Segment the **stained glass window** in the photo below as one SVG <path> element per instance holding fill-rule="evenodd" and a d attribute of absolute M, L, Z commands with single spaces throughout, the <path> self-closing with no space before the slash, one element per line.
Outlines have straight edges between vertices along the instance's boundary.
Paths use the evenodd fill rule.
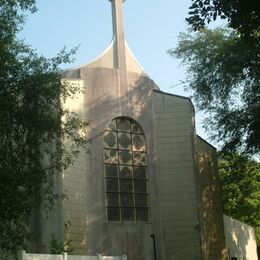
<path fill-rule="evenodd" d="M 145 137 L 141 127 L 131 119 L 124 117 L 119 117 L 111 121 L 105 130 L 104 137 L 104 171 L 106 194 L 106 199 L 107 219 L 111 222 L 150 222 L 150 210 L 148 188 L 147 159 Z"/>

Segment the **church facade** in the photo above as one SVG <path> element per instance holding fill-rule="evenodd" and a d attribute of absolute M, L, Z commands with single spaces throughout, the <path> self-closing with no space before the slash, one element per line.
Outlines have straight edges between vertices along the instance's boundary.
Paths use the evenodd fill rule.
<path fill-rule="evenodd" d="M 101 133 L 100 137 L 94 138 L 89 147 L 91 154 L 82 153 L 71 168 L 67 170 L 57 182 L 57 188 L 69 196 L 56 210 L 48 220 L 43 220 L 39 248 L 45 250 L 52 234 L 58 234 L 63 239 L 70 240 L 75 249 L 73 254 L 92 255 L 98 254 L 107 255 L 127 255 L 129 260 L 198 260 L 203 259 L 216 260 L 227 259 L 223 224 L 221 198 L 217 169 L 215 148 L 196 135 L 194 108 L 189 98 L 174 95 L 160 91 L 159 87 L 145 74 L 128 47 L 124 38 L 122 11 L 122 0 L 111 0 L 113 15 L 113 27 L 114 37 L 108 49 L 97 59 L 85 66 L 64 71 L 63 79 L 80 86 L 85 90 L 71 104 L 71 108 L 82 115 L 90 122 L 89 138 Z"/>

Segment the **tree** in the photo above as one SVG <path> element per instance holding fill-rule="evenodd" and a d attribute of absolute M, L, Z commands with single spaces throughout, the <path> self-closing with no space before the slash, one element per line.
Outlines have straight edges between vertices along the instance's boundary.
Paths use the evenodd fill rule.
<path fill-rule="evenodd" d="M 204 28 L 206 24 L 216 20 L 218 16 L 219 17 L 228 21 L 228 25 L 232 28 L 239 32 L 243 37 L 250 37 L 258 35 L 259 40 L 260 24 L 260 6 L 258 0 L 192 0 L 192 4 L 190 7 L 189 17 L 186 19 L 191 26 L 192 26 L 194 30 L 198 30 Z"/>
<path fill-rule="evenodd" d="M 257 244 L 260 246 L 260 214 L 259 216 L 260 208 L 260 193 L 259 189 L 260 185 L 260 163 L 246 157 L 233 153 L 219 153 L 219 157 L 218 161 L 220 178 L 222 185 L 222 194 L 224 209 L 224 213 L 252 226 L 255 227 L 256 231 Z"/>
<path fill-rule="evenodd" d="M 208 118 L 204 121 L 204 125 L 207 131 L 211 134 L 211 138 L 223 144 L 223 149 L 230 151 L 235 151 L 253 155 L 259 153 L 260 143 L 259 135 L 260 127 L 260 64 L 259 59 L 260 45 L 243 39 L 233 30 L 218 28 L 214 30 L 205 29 L 195 33 L 184 33 L 180 34 L 178 45 L 175 49 L 168 50 L 170 54 L 182 60 L 182 64 L 186 66 L 188 74 L 186 84 L 186 88 L 192 91 L 194 99 L 198 108 L 208 113 Z"/>
<path fill-rule="evenodd" d="M 39 55 L 24 43 L 17 39 L 17 33 L 21 29 L 24 22 L 24 11 L 36 12 L 35 0 L 9 0 L 0 2 L 0 137 L 0 249 L 16 254 L 19 249 L 26 248 L 26 243 L 31 236 L 28 228 L 32 214 L 43 207 L 47 210 L 53 206 L 56 198 L 63 195 L 54 193 L 53 186 L 53 175 L 69 167 L 79 152 L 79 147 L 86 147 L 87 141 L 82 134 L 86 129 L 88 123 L 84 121 L 77 115 L 67 110 L 61 105 L 61 101 L 65 101 L 68 97 L 72 98 L 74 94 L 80 90 L 77 86 L 67 83 L 61 84 L 61 72 L 59 67 L 62 63 L 71 62 L 71 57 L 75 52 L 75 48 L 69 52 L 62 50 L 55 58 L 47 59 Z M 70 141 L 71 145 L 67 148 L 64 144 L 65 139 Z"/>

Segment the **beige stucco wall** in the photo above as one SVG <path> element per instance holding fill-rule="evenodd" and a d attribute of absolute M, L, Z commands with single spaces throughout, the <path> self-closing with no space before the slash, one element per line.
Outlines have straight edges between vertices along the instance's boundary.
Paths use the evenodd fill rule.
<path fill-rule="evenodd" d="M 75 251 L 82 254 L 86 251 L 87 245 L 86 237 L 87 223 L 87 200 L 86 189 L 87 185 L 86 172 L 88 169 L 88 161 L 85 151 L 81 151 L 80 155 L 76 158 L 74 163 L 72 166 L 62 173 L 62 181 L 63 193 L 65 196 L 63 200 L 63 207 L 61 213 L 63 217 L 59 219 L 59 224 L 62 228 L 64 233 L 64 240 L 66 241 L 71 240 L 71 245 L 75 250 Z M 74 98 L 67 98 L 65 103 L 61 102 L 64 109 L 68 109 L 72 112 L 75 112 L 83 118 L 87 120 L 84 106 L 83 81 L 79 78 L 67 78 L 63 80 L 63 84 L 67 84 L 71 86 L 79 89 L 79 92 L 72 97 Z M 48 233 L 55 235 L 55 230 L 47 226 Z M 69 150 L 70 148 L 69 140 L 65 140 L 65 144 Z M 63 239 L 58 238 L 61 242 Z M 66 120 L 66 118 L 62 118 L 62 120 Z M 54 221 L 51 217 L 50 221 Z"/>
<path fill-rule="evenodd" d="M 223 217 L 224 219 L 224 223 L 226 243 L 228 249 L 230 258 L 233 257 L 237 257 L 238 260 L 242 259 L 245 260 L 258 260 L 257 252 L 257 248 L 254 228 L 246 224 L 239 221 L 228 216 L 224 215 Z"/>
<path fill-rule="evenodd" d="M 201 228 L 202 244 L 204 259 L 215 260 L 227 259 L 227 251 L 225 246 L 225 242 L 223 220 L 222 216 L 223 212 L 222 200 L 221 195 L 221 188 L 219 179 L 218 175 L 217 162 L 216 149 L 201 138 L 197 136 L 196 141 L 196 151 L 198 172 L 199 186 L 199 202 L 201 210 L 200 213 L 201 221 Z"/>
<path fill-rule="evenodd" d="M 158 169 L 160 181 L 161 197 L 161 206 L 163 229 L 163 236 L 165 247 L 166 260 L 202 260 L 199 224 L 198 204 L 196 179 L 194 167 L 194 136 L 195 132 L 194 119 L 194 110 L 190 99 L 155 91 L 154 96 L 154 117 L 156 128 L 156 142 Z"/>
<path fill-rule="evenodd" d="M 103 148 L 103 136 L 95 138 L 89 146 L 91 154 L 86 155 L 82 153 L 76 162 L 74 166 L 64 173 L 64 190 L 66 190 L 68 195 L 68 199 L 64 201 L 64 219 L 67 226 L 64 238 L 72 239 L 72 245 L 76 247 L 75 253 L 80 254 L 88 254 L 92 255 L 98 253 L 105 255 L 120 255 L 127 254 L 129 260 L 150 260 L 154 258 L 153 241 L 150 235 L 155 234 L 157 255 L 158 259 L 163 259 L 160 213 L 159 186 L 155 155 L 154 140 L 154 130 L 152 110 L 153 93 L 153 89 L 158 87 L 149 78 L 141 74 L 122 70 L 106 68 L 95 68 L 87 66 L 80 69 L 80 73 L 71 71 L 67 71 L 65 75 L 79 77 L 82 82 L 85 92 L 76 105 L 78 110 L 82 111 L 86 119 L 90 121 L 90 125 L 88 137 L 96 136 L 103 131 L 109 121 L 116 117 L 121 116 L 129 117 L 137 121 L 142 128 L 146 137 L 148 165 L 150 199 L 151 209 L 151 223 L 108 223 L 106 219 L 104 173 Z"/>
<path fill-rule="evenodd" d="M 83 254 L 86 249 L 86 231 L 87 223 L 86 214 L 87 216 L 86 208 L 87 204 L 86 187 L 87 184 L 86 179 L 86 172 L 88 168 L 86 153 L 83 150 L 72 166 L 63 172 L 63 188 L 65 197 L 64 202 L 64 240 L 71 241 L 71 246 L 78 252 Z M 85 114 L 83 93 L 82 95 L 83 87 L 83 81 L 80 79 L 73 79 L 67 78 L 64 83 L 69 84 L 73 84 L 77 86 L 81 91 L 75 95 L 74 95 L 73 99 L 69 97 L 64 104 L 63 102 L 63 107 L 82 116 L 82 118 L 86 118 Z"/>
<path fill-rule="evenodd" d="M 63 175 L 64 181 L 64 194 L 67 196 L 64 201 L 64 238 L 71 241 L 71 245 L 77 253 L 82 254 L 86 253 L 87 247 L 87 237 L 86 235 L 88 223 L 87 214 L 87 189 L 88 185 L 87 183 L 86 172 L 88 169 L 88 164 L 86 156 L 84 152 L 83 151 L 79 157 L 76 160 L 73 166 L 69 170 L 65 171 Z"/>

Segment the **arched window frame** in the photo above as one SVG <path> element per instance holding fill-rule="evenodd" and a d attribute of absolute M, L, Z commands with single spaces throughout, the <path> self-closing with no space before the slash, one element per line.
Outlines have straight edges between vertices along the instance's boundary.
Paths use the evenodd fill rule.
<path fill-rule="evenodd" d="M 105 188 L 106 206 L 107 222 L 133 222 L 150 223 L 150 206 L 147 161 L 147 152 L 145 136 L 143 131 L 139 124 L 131 118 L 125 117 L 118 117 L 109 122 L 104 133 L 104 168 Z"/>

